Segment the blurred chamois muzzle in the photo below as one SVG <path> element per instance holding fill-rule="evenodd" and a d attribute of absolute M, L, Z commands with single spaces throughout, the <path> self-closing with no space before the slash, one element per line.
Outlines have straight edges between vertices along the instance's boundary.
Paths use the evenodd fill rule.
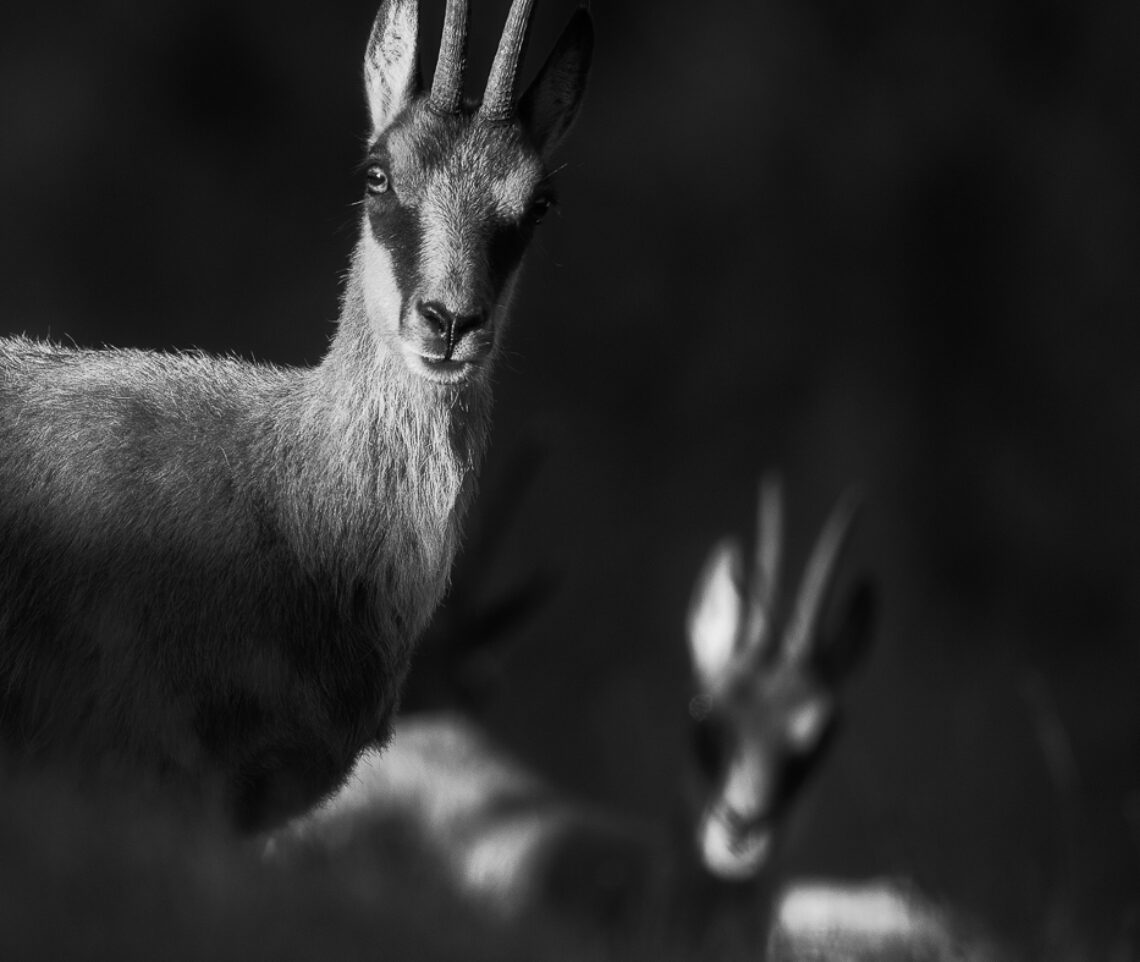
<path fill-rule="evenodd" d="M 736 837 L 742 838 L 772 831 L 775 827 L 772 812 L 766 811 L 751 814 L 741 813 L 727 804 L 718 804 L 713 807 L 710 813 L 711 817 L 720 822 L 727 832 Z"/>
<path fill-rule="evenodd" d="M 716 806 L 705 813 L 700 832 L 703 860 L 707 870 L 726 881 L 748 882 L 766 867 L 771 857 L 775 834 L 774 827 L 766 817 L 746 818 L 723 806 Z"/>

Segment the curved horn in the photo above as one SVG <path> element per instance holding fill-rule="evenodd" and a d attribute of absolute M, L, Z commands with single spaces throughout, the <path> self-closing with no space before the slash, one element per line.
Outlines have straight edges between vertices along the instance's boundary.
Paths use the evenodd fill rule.
<path fill-rule="evenodd" d="M 466 55 L 469 0 L 448 0 L 446 10 L 440 49 L 429 101 L 434 108 L 443 113 L 458 113 L 462 103 L 462 92 Z"/>
<path fill-rule="evenodd" d="M 503 121 L 511 118 L 514 108 L 513 102 L 519 67 L 525 45 L 528 25 L 533 6 L 533 0 L 513 0 L 504 31 L 493 62 L 480 114 L 490 120 Z"/>
<path fill-rule="evenodd" d="M 749 597 L 750 607 L 747 631 L 745 637 L 745 648 L 752 648 L 761 644 L 769 627 L 777 595 L 783 542 L 783 494 L 779 477 L 772 472 L 762 477 L 760 485 L 757 524 L 755 565 Z"/>
<path fill-rule="evenodd" d="M 798 661 L 807 657 L 812 648 L 818 624 L 839 556 L 846 541 L 860 500 L 859 494 L 853 489 L 846 492 L 835 507 L 818 540 L 806 567 L 795 609 L 788 626 L 785 645 L 785 658 L 791 661 Z"/>

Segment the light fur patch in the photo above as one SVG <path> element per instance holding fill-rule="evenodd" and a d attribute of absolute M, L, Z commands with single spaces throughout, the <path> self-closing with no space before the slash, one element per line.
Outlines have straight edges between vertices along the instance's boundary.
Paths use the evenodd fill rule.
<path fill-rule="evenodd" d="M 861 885 L 816 883 L 801 883 L 788 890 L 781 900 L 778 912 L 778 924 L 786 933 L 801 936 L 841 935 L 880 939 L 921 936 L 929 938 L 943 929 L 942 919 L 939 913 L 913 896 L 886 883 L 874 883 Z"/>
<path fill-rule="evenodd" d="M 729 769 L 723 792 L 724 803 L 731 810 L 745 817 L 752 817 L 767 809 L 772 787 L 772 764 L 767 752 L 762 746 L 750 746 L 747 756 L 735 758 Z"/>
<path fill-rule="evenodd" d="M 403 304 L 390 252 L 375 239 L 366 214 L 362 218 L 361 238 L 362 268 L 361 282 L 368 320 L 378 338 L 383 342 L 388 342 L 397 335 Z"/>
<path fill-rule="evenodd" d="M 786 737 L 797 751 L 806 752 L 815 747 L 821 737 L 829 715 L 829 706 L 821 701 L 811 701 L 795 709 L 788 719 L 785 727 Z"/>
<path fill-rule="evenodd" d="M 536 164 L 529 163 L 505 171 L 490 182 L 491 194 L 498 210 L 505 216 L 518 219 L 525 215 L 533 193 L 535 184 L 542 173 Z"/>
<path fill-rule="evenodd" d="M 456 313 L 468 313 L 473 303 L 477 303 L 484 292 L 478 289 L 477 281 L 487 273 L 478 224 L 487 214 L 478 210 L 476 198 L 465 197 L 460 185 L 445 172 L 438 172 L 427 184 L 420 210 L 422 230 L 420 258 L 422 293 L 425 299 L 437 301 Z"/>

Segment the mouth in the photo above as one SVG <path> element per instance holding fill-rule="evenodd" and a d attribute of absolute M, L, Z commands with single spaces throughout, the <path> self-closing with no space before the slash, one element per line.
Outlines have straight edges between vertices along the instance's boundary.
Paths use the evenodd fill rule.
<path fill-rule="evenodd" d="M 702 832 L 701 845 L 707 867 L 714 874 L 730 881 L 743 881 L 753 878 L 764 866 L 770 857 L 774 835 L 772 827 L 766 819 L 746 828 L 730 826 L 713 814 L 706 819 Z"/>
<path fill-rule="evenodd" d="M 458 384 L 470 378 L 477 371 L 478 363 L 468 360 L 440 359 L 418 354 L 408 355 L 409 365 L 413 371 L 425 379 L 440 384 Z"/>

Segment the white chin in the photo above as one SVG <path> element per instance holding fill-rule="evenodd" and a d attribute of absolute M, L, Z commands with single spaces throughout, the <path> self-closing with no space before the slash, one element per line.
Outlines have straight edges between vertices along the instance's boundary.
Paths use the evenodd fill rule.
<path fill-rule="evenodd" d="M 705 865 L 712 874 L 729 881 L 745 881 L 755 876 L 766 865 L 772 845 L 772 832 L 766 829 L 757 829 L 742 835 L 731 834 L 717 818 L 706 818 L 702 827 L 700 845 Z"/>

